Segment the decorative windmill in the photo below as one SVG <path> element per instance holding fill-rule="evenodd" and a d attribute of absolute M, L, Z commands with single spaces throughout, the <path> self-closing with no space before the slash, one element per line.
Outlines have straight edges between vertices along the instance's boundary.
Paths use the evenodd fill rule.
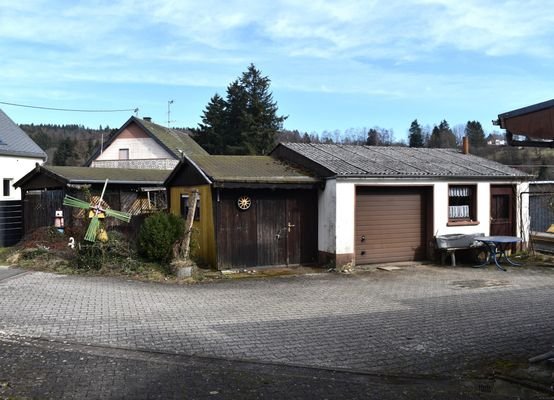
<path fill-rule="evenodd" d="M 92 242 L 95 242 L 100 227 L 100 223 L 99 219 L 106 217 L 112 217 L 125 222 L 130 222 L 131 214 L 124 212 L 110 209 L 106 207 L 102 207 L 102 201 L 108 183 L 108 179 L 106 179 L 101 195 L 98 202 L 92 202 L 90 203 L 74 197 L 66 195 L 63 201 L 63 205 L 74 207 L 86 210 L 89 210 L 89 217 L 91 220 L 85 235 L 85 240 Z"/>

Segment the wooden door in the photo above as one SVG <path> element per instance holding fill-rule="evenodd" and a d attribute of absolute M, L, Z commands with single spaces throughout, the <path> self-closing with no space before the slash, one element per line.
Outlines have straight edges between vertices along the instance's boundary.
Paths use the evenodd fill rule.
<path fill-rule="evenodd" d="M 515 234 L 515 212 L 514 191 L 514 187 L 510 186 L 491 186 L 491 207 L 490 230 L 490 236 L 501 235 L 511 236 Z"/>
<path fill-rule="evenodd" d="M 317 192 L 313 190 L 239 190 L 231 189 L 221 193 L 217 208 L 217 233 L 218 267 L 224 268 L 247 266 L 290 265 L 317 262 Z M 250 196 L 252 206 L 246 210 L 239 210 L 236 203 L 239 196 Z"/>

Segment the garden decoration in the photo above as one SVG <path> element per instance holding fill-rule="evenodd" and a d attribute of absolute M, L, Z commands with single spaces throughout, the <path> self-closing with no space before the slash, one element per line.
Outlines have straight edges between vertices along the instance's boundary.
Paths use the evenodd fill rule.
<path fill-rule="evenodd" d="M 74 197 L 66 195 L 63 201 L 63 205 L 89 210 L 89 217 L 91 220 L 85 235 L 85 240 L 92 242 L 95 242 L 100 229 L 100 219 L 107 217 L 112 217 L 125 222 L 130 222 L 131 214 L 124 212 L 107 208 L 101 206 L 103 197 L 108 183 L 108 179 L 106 179 L 100 198 L 97 203 L 90 203 Z"/>

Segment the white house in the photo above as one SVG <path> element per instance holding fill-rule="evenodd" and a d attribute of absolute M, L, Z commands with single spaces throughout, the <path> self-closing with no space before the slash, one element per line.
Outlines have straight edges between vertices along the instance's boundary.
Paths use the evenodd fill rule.
<path fill-rule="evenodd" d="M 184 154 L 191 158 L 197 155 L 204 156 L 209 154 L 191 138 L 187 132 L 168 128 L 154 123 L 147 116 L 143 119 L 132 116 L 116 133 L 100 146 L 87 162 L 85 166 L 105 168 L 154 169 L 172 170 L 177 164 Z"/>
<path fill-rule="evenodd" d="M 34 168 L 37 163 L 41 164 L 45 162 L 47 157 L 46 153 L 15 123 L 0 109 L 0 177 L 2 184 L 0 195 L 0 201 L 13 200 L 21 200 L 21 195 L 20 190 L 13 187 L 14 183 Z"/>
<path fill-rule="evenodd" d="M 23 227 L 21 193 L 20 188 L 16 188 L 12 185 L 37 165 L 46 162 L 47 154 L 0 109 L 0 178 L 1 182 L 0 193 L 0 246 L 9 246 L 18 242 L 23 234 Z"/>
<path fill-rule="evenodd" d="M 330 260 L 340 265 L 350 262 L 357 264 L 416 260 L 430 258 L 433 252 L 435 236 L 451 233 L 505 235 L 518 235 L 528 239 L 528 197 L 519 195 L 528 190 L 528 175 L 504 165 L 452 149 L 441 149 L 287 143 L 278 145 L 273 151 L 272 156 L 301 167 L 324 180 L 324 187 L 318 191 L 318 248 L 320 261 Z"/>

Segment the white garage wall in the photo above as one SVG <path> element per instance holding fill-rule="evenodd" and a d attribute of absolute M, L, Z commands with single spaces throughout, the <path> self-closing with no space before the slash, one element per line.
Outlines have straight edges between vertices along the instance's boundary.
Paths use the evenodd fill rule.
<path fill-rule="evenodd" d="M 331 179 L 326 182 L 326 187 L 320 194 L 318 202 L 319 208 L 318 246 L 320 251 L 341 255 L 354 254 L 355 204 L 356 186 L 403 186 L 416 187 L 421 186 L 432 187 L 434 207 L 433 220 L 433 235 L 439 235 L 457 233 L 467 234 L 478 233 L 490 234 L 490 190 L 491 182 L 477 182 L 477 211 L 478 225 L 452 226 L 447 226 L 448 218 L 448 184 L 471 184 L 471 182 L 461 181 L 440 182 L 427 180 L 412 181 L 408 182 L 404 180 L 363 179 L 340 181 Z M 529 209 L 528 202 L 528 196 L 519 197 L 520 193 L 528 190 L 528 183 L 494 182 L 495 185 L 517 185 L 518 196 L 516 200 L 518 204 L 516 219 L 518 235 L 524 235 L 524 240 L 528 240 Z"/>

